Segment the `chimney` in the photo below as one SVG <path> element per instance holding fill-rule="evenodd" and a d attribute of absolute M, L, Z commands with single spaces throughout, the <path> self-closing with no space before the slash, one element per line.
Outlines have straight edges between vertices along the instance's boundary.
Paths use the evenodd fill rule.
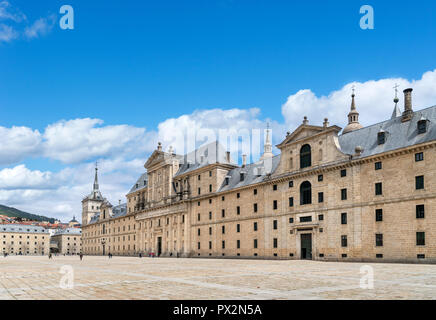
<path fill-rule="evenodd" d="M 246 165 L 246 157 L 248 157 L 244 154 L 243 156 L 242 154 L 242 167 L 245 167 Z"/>
<path fill-rule="evenodd" d="M 229 164 L 230 162 L 230 151 L 227 151 L 226 154 L 226 160 Z"/>
<path fill-rule="evenodd" d="M 324 129 L 328 127 L 329 125 L 328 118 L 325 118 L 323 124 Z"/>
<path fill-rule="evenodd" d="M 408 121 L 412 118 L 413 113 L 412 104 L 412 93 L 413 89 L 412 88 L 408 88 L 403 91 L 404 93 L 404 111 L 402 114 L 402 120 L 403 122 Z"/>

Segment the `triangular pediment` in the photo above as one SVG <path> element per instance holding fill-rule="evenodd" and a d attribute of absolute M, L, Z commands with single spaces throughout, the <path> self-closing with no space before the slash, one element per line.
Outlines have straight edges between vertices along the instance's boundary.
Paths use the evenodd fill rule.
<path fill-rule="evenodd" d="M 304 139 L 311 136 L 315 135 L 325 130 L 325 128 L 318 126 L 314 126 L 302 124 L 292 133 L 288 135 L 284 141 L 278 145 L 276 146 L 279 148 L 287 144 Z"/>
<path fill-rule="evenodd" d="M 147 169 L 156 165 L 157 164 L 158 164 L 165 160 L 164 153 L 164 152 L 156 150 L 155 150 L 150 157 L 149 157 L 144 166 Z"/>

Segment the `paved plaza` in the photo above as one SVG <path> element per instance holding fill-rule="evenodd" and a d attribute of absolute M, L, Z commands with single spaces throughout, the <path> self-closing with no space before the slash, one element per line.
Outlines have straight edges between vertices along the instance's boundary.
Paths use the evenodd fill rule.
<path fill-rule="evenodd" d="M 10 256 L 6 258 L 0 257 L 0 299 L 237 299 L 434 299 L 436 295 L 436 265 L 343 263 L 335 262 L 260 260 L 197 259 L 116 257 L 109 259 L 107 257 L 85 256 L 82 262 L 78 256 L 57 256 L 50 260 L 46 257 L 20 256 Z M 365 265 L 372 266 L 374 273 L 374 289 L 360 289 L 360 280 L 363 275 L 360 268 Z M 74 271 L 74 288 L 61 288 L 62 278 L 68 276 L 59 271 L 69 269 Z"/>

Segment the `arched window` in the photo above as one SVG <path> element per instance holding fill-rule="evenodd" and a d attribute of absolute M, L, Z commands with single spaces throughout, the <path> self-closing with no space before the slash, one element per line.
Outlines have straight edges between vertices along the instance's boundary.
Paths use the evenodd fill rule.
<path fill-rule="evenodd" d="M 307 145 L 303 145 L 300 151 L 300 167 L 301 169 L 312 166 L 311 165 L 311 149 L 310 145 L 306 144 Z"/>
<path fill-rule="evenodd" d="M 306 181 L 302 183 L 300 187 L 300 205 L 312 204 L 312 196 L 311 183 L 308 181 Z"/>

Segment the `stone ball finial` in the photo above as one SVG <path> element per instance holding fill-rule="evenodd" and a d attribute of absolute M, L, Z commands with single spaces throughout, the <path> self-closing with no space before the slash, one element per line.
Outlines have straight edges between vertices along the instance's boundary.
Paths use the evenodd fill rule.
<path fill-rule="evenodd" d="M 358 156 L 359 155 L 363 152 L 363 147 L 359 146 L 356 146 L 355 148 L 355 152 Z"/>
<path fill-rule="evenodd" d="M 307 116 L 304 116 L 303 124 L 306 124 L 304 125 L 308 124 L 309 121 L 308 120 Z"/>

